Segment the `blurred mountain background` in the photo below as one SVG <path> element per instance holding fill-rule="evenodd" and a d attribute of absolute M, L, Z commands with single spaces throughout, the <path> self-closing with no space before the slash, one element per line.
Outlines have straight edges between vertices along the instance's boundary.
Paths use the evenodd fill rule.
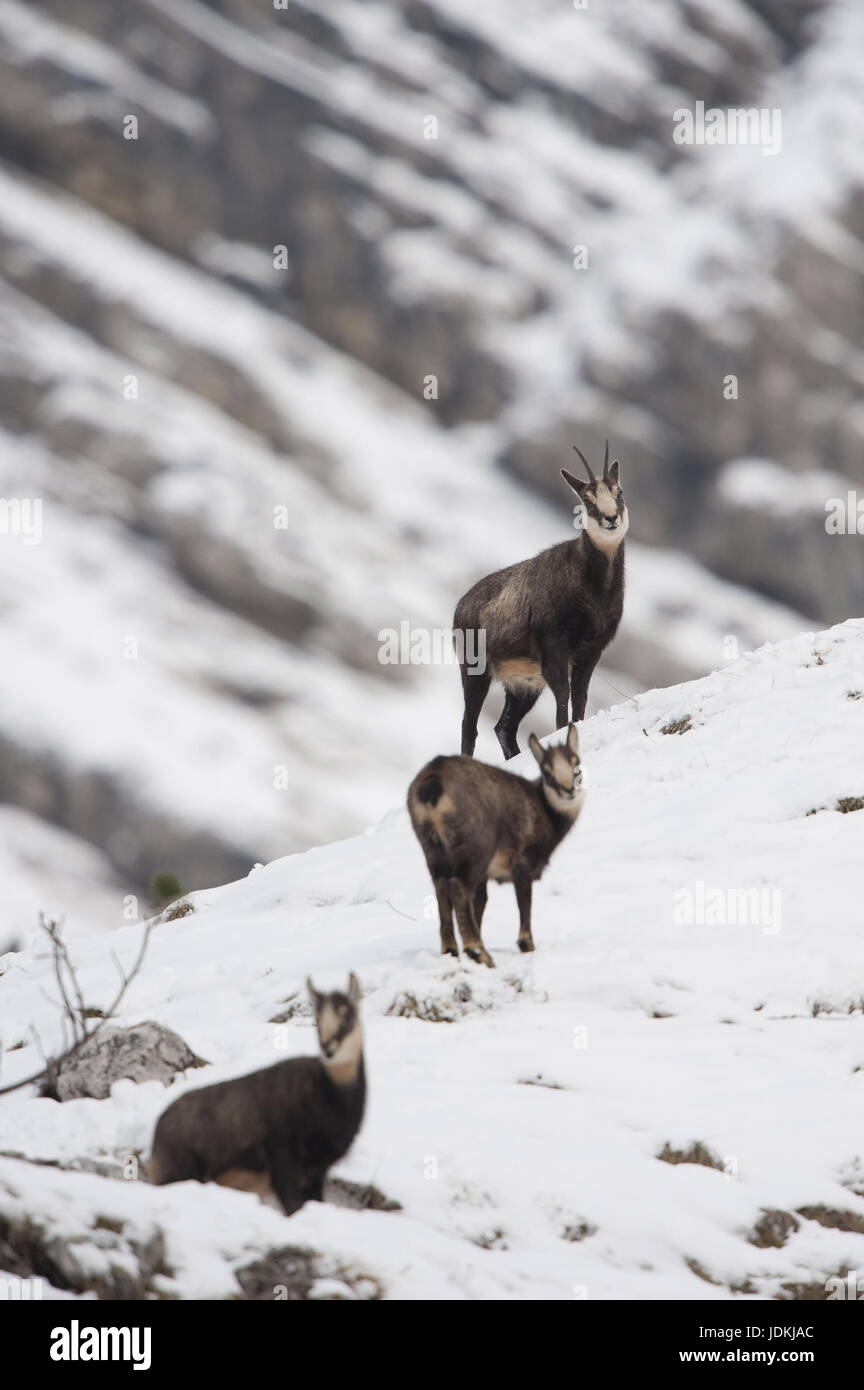
<path fill-rule="evenodd" d="M 461 705 L 456 667 L 381 664 L 379 633 L 386 628 L 447 628 L 456 598 L 480 575 L 571 535 L 571 498 L 558 476 L 576 442 L 596 462 L 609 435 L 630 502 L 629 588 L 623 628 L 593 684 L 591 708 L 720 666 L 742 650 L 861 613 L 862 539 L 825 535 L 825 502 L 864 484 L 864 160 L 864 12 L 858 0 L 593 0 L 378 0 L 0 0 L 0 497 L 42 499 L 42 543 L 0 535 L 0 856 L 5 884 L 0 936 L 30 936 L 39 909 L 63 912 L 81 933 L 118 925 L 126 894 L 146 908 L 152 874 L 171 871 L 192 889 L 240 876 L 255 862 L 356 832 L 396 803 L 422 760 L 457 747 Z M 696 104 L 781 111 L 782 148 L 676 145 L 673 112 Z M 533 717 L 540 734 L 554 723 L 548 695 Z M 498 756 L 487 721 L 477 754 Z"/>

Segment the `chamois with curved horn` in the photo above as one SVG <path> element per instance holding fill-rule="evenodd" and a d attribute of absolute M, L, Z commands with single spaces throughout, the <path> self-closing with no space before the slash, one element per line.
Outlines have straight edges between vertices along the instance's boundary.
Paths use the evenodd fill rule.
<path fill-rule="evenodd" d="M 453 921 L 454 910 L 464 952 L 475 961 L 491 967 L 494 963 L 481 938 L 488 880 L 513 883 L 519 912 L 518 948 L 523 952 L 534 951 L 531 917 L 533 883 L 540 878 L 553 852 L 575 824 L 584 804 L 585 784 L 580 760 L 578 730 L 573 723 L 563 744 L 544 748 L 532 733 L 528 743 L 541 774 L 535 781 L 464 756 L 437 756 L 422 769 L 409 788 L 407 802 L 412 825 L 424 854 L 435 889 L 439 912 L 442 954 L 459 955 Z"/>
<path fill-rule="evenodd" d="M 624 539 L 630 522 L 620 483 L 620 461 L 610 461 L 607 439 L 602 478 L 597 478 L 579 447 L 573 446 L 588 473 L 586 482 L 561 469 L 562 476 L 581 501 L 577 516 L 579 535 L 479 580 L 458 602 L 453 623 L 461 652 L 466 652 L 466 632 L 477 635 L 485 631 L 485 667 L 460 663 L 464 701 L 461 752 L 473 756 L 480 713 L 493 678 L 504 685 L 506 703 L 494 729 L 506 759 L 518 754 L 517 729 L 547 685 L 556 701 L 556 728 L 565 728 L 572 713 L 573 722 L 583 719 L 590 679 L 601 655 L 617 631 L 624 605 Z"/>

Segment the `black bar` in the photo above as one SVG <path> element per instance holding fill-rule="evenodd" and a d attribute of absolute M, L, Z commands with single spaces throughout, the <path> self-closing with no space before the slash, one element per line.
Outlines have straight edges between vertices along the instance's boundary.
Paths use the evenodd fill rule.
<path fill-rule="evenodd" d="M 294 1300 L 264 1309 L 260 1301 L 198 1302 L 154 1301 L 145 1302 L 45 1301 L 0 1304 L 0 1324 L 7 1347 L 14 1338 L 16 1370 L 39 1373 L 61 1383 L 74 1375 L 132 1374 L 139 1380 L 184 1368 L 198 1374 L 249 1375 L 255 1366 L 284 1364 L 287 1346 L 302 1354 L 304 1343 L 293 1343 L 299 1333 L 315 1339 L 304 1347 L 309 1355 L 330 1345 L 318 1339 L 333 1326 L 322 1307 L 307 1315 Z M 519 1320 L 520 1342 L 526 1332 L 559 1337 L 574 1370 L 583 1355 L 612 1375 L 618 1371 L 666 1371 L 675 1366 L 698 1376 L 705 1367 L 781 1369 L 795 1365 L 823 1377 L 856 1362 L 864 1329 L 864 1309 L 837 1308 L 833 1302 L 864 1301 L 860 1297 L 825 1301 L 776 1301 L 743 1299 L 701 1302 L 589 1302 L 526 1303 Z M 491 1341 L 482 1324 L 501 1329 L 500 1313 L 509 1316 L 509 1303 L 487 1310 L 471 1304 L 469 1332 L 480 1333 L 476 1351 L 493 1362 L 498 1349 L 506 1356 L 512 1338 L 506 1329 Z M 130 1337 L 105 1340 L 106 1351 L 129 1352 L 127 1359 L 87 1360 L 80 1353 L 101 1346 L 102 1328 L 129 1329 Z M 418 1305 L 402 1305 L 392 1331 L 400 1343 L 408 1331 L 405 1320 Z M 457 1328 L 468 1307 L 455 1301 L 447 1306 L 447 1320 Z M 52 1359 L 51 1347 L 71 1353 L 78 1347 L 78 1360 Z M 537 1356 L 552 1356 L 555 1342 L 534 1346 Z M 460 1337 L 459 1361 L 467 1347 Z M 362 1324 L 352 1324 L 356 1333 L 367 1330 Z M 135 1353 L 142 1369 L 133 1370 Z"/>

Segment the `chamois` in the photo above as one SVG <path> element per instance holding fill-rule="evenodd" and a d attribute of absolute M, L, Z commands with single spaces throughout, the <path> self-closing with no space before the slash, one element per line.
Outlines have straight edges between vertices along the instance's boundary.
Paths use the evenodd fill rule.
<path fill-rule="evenodd" d="M 487 881 L 513 882 L 520 916 L 518 946 L 524 953 L 534 949 L 531 925 L 532 883 L 541 876 L 554 850 L 574 824 L 583 806 L 585 793 L 577 727 L 571 723 L 565 743 L 545 750 L 533 733 L 528 743 L 542 776 L 534 782 L 466 756 L 437 756 L 418 773 L 408 790 L 407 803 L 412 824 L 424 854 L 435 889 L 439 911 L 442 954 L 458 955 L 452 915 L 454 907 L 463 947 L 469 958 L 491 967 L 495 963 L 482 943 L 481 928 L 487 897 Z"/>
<path fill-rule="evenodd" d="M 624 540 L 630 520 L 619 483 L 619 461 L 609 462 L 609 443 L 607 439 L 602 479 L 597 479 L 581 451 L 574 446 L 587 471 L 588 481 L 580 481 L 562 468 L 561 475 L 581 500 L 581 534 L 480 580 L 458 601 L 453 622 L 454 634 L 462 634 L 461 651 L 466 651 L 465 633 L 485 631 L 486 664 L 482 670 L 460 662 L 464 702 L 461 752 L 473 756 L 479 716 L 493 677 L 505 686 L 505 703 L 495 731 L 506 759 L 520 752 L 516 736 L 520 724 L 547 684 L 556 698 L 556 728 L 583 719 L 590 679 L 604 649 L 616 633 L 624 607 Z"/>
<path fill-rule="evenodd" d="M 314 1008 L 320 1048 L 319 1057 L 296 1056 L 250 1074 L 186 1092 L 162 1113 L 155 1128 L 151 1161 L 152 1182 L 162 1184 L 194 1179 L 257 1193 L 262 1201 L 276 1199 L 288 1216 L 309 1200 L 323 1200 L 323 1183 L 328 1170 L 349 1148 L 362 1122 L 366 1094 L 362 1030 L 359 1017 L 360 985 L 352 972 L 347 992 L 317 993 L 310 978 L 305 982 Z"/>

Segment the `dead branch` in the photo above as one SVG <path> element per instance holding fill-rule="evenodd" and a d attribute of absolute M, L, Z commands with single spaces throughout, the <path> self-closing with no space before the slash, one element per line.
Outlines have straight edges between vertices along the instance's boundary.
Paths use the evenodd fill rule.
<path fill-rule="evenodd" d="M 0 1097 L 39 1081 L 47 1081 L 52 1090 L 61 1067 L 113 1017 L 142 966 L 152 928 L 156 919 L 151 919 L 144 928 L 138 953 L 130 970 L 125 972 L 115 954 L 111 953 L 120 973 L 121 983 L 118 991 L 110 1005 L 92 1027 L 88 1027 L 87 1010 L 78 978 L 62 935 L 62 924 L 54 920 L 47 921 L 40 912 L 40 926 L 46 933 L 51 943 L 53 971 L 60 993 L 63 1011 L 63 1040 L 65 1045 L 67 1019 L 72 1028 L 73 1043 L 68 1047 L 63 1047 L 57 1057 L 47 1057 L 40 1071 L 0 1089 Z"/>

